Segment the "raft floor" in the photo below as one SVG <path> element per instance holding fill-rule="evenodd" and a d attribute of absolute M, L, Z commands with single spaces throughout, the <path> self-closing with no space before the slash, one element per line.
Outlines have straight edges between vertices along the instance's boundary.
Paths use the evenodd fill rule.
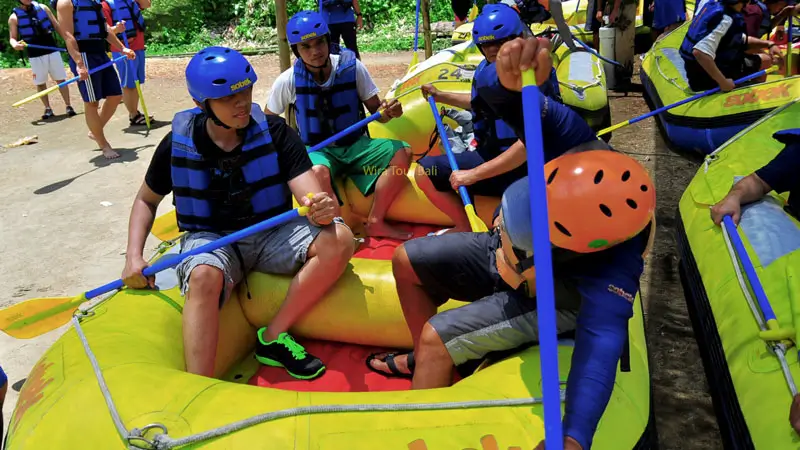
<path fill-rule="evenodd" d="M 282 368 L 260 366 L 255 375 L 251 377 L 248 383 L 255 386 L 307 392 L 369 392 L 409 390 L 411 385 L 411 379 L 389 378 L 372 371 L 366 366 L 366 359 L 370 354 L 397 350 L 328 341 L 297 339 L 311 353 L 324 361 L 327 369 L 323 376 L 311 381 L 295 379 Z M 391 260 L 394 250 L 403 242 L 392 239 L 366 238 L 354 255 L 355 258 Z M 444 227 L 438 226 L 411 224 L 403 223 L 398 226 L 413 232 L 415 237 L 423 237 Z"/>

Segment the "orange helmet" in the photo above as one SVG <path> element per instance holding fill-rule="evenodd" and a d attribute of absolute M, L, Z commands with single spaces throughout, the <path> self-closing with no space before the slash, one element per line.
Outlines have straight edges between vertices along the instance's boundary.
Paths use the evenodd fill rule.
<path fill-rule="evenodd" d="M 554 245 L 580 253 L 589 253 L 599 251 L 631 238 L 643 230 L 651 220 L 655 210 L 655 187 L 646 169 L 635 160 L 619 152 L 607 150 L 594 150 L 564 155 L 551 161 L 544 166 L 547 185 L 551 241 Z"/>
<path fill-rule="evenodd" d="M 651 179 L 645 168 L 635 160 L 619 152 L 608 150 L 591 150 L 561 156 L 547 163 L 544 168 L 547 186 L 548 215 L 551 243 L 557 247 L 579 253 L 590 253 L 604 250 L 633 237 L 644 229 L 652 218 L 655 208 L 655 189 Z M 533 252 L 528 187 L 528 181 L 525 177 L 511 185 L 504 194 L 502 202 L 504 222 L 514 247 L 529 252 Z"/>

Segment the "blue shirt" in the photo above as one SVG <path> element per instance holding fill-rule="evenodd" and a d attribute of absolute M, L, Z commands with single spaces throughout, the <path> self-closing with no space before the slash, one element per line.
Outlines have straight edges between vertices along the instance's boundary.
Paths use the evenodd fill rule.
<path fill-rule="evenodd" d="M 322 6 L 320 1 L 320 13 L 325 20 L 327 24 L 334 24 L 352 22 L 356 22 L 356 16 L 352 4 L 346 6 L 339 4 L 328 6 Z"/>
<path fill-rule="evenodd" d="M 773 138 L 784 144 L 785 148 L 769 163 L 755 172 L 771 189 L 779 193 L 784 192 L 790 193 L 786 208 L 789 213 L 800 219 L 800 179 L 798 175 L 800 171 L 800 128 L 779 131 L 773 134 Z M 797 192 L 797 197 L 793 194 Z"/>
<path fill-rule="evenodd" d="M 1 366 L 0 368 L 0 387 L 2 387 L 6 384 L 8 379 L 7 376 L 3 370 Z"/>
<path fill-rule="evenodd" d="M 567 151 L 581 144 L 598 139 L 596 134 L 580 115 L 568 107 L 549 98 L 540 92 L 539 100 L 542 113 L 542 135 L 545 157 L 545 161 L 549 161 L 561 155 Z M 525 139 L 521 93 L 509 91 L 500 84 L 496 71 L 494 63 L 486 65 L 475 74 L 475 84 L 478 96 L 494 113 L 498 117 L 504 120 L 524 143 Z"/>

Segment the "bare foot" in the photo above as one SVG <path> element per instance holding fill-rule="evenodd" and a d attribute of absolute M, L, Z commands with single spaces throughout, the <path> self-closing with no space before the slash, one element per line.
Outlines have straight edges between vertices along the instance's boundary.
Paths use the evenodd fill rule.
<path fill-rule="evenodd" d="M 408 366 L 408 354 L 396 354 L 393 358 L 393 362 L 398 372 L 393 371 L 386 360 L 390 353 L 381 353 L 375 355 L 374 358 L 370 359 L 368 363 L 372 369 L 387 375 L 398 375 L 398 373 L 404 375 L 412 375 L 411 371 Z"/>
<path fill-rule="evenodd" d="M 413 233 L 399 229 L 390 225 L 383 221 L 378 221 L 365 224 L 365 232 L 368 237 L 384 237 L 401 240 L 409 240 L 413 235 Z"/>
<path fill-rule="evenodd" d="M 120 154 L 115 151 L 111 147 L 107 147 L 102 149 L 102 151 L 104 158 L 109 159 L 115 159 L 120 157 Z"/>

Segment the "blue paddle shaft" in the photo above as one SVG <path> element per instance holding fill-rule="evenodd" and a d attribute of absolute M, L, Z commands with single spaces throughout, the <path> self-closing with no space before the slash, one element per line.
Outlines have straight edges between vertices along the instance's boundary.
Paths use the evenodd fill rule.
<path fill-rule="evenodd" d="M 414 52 L 417 52 L 418 48 L 419 25 L 420 11 L 420 6 L 421 0 L 417 0 L 416 3 L 416 13 L 415 24 L 414 47 Z"/>
<path fill-rule="evenodd" d="M 432 96 L 428 96 L 428 100 L 435 120 L 442 144 L 444 148 L 450 165 L 453 172 L 458 171 L 459 169 L 446 134 L 442 120 L 437 108 L 436 103 Z M 472 203 L 466 189 L 465 186 L 459 186 L 458 190 L 463 203 L 466 206 Z"/>
<path fill-rule="evenodd" d="M 664 106 L 636 118 L 630 120 L 628 124 L 633 124 L 666 111 L 673 108 L 696 100 L 716 93 L 720 91 L 719 85 L 718 87 L 699 93 L 693 96 L 672 104 Z M 767 74 L 767 70 L 765 69 L 734 81 L 734 84 L 737 85 L 751 80 Z"/>
<path fill-rule="evenodd" d="M 168 256 L 161 259 L 151 266 L 147 267 L 142 273 L 146 276 L 150 276 L 167 269 L 175 266 L 188 257 L 210 252 L 238 241 L 254 234 L 287 222 L 292 219 L 299 216 L 298 210 L 294 209 L 284 213 L 225 236 L 184 253 Z M 121 289 L 124 285 L 123 280 L 119 279 L 112 282 L 85 293 L 85 298 L 90 299 L 117 289 Z"/>
<path fill-rule="evenodd" d="M 50 50 L 62 52 L 66 52 L 68 50 L 64 48 L 38 45 L 34 44 L 30 44 L 26 43 L 26 47 L 34 48 L 39 49 L 46 50 Z"/>
<path fill-rule="evenodd" d="M 328 138 L 317 144 L 308 150 L 308 154 L 319 150 L 331 144 L 345 136 L 365 126 L 381 117 L 382 111 L 378 111 L 370 116 L 350 126 L 338 133 Z"/>
<path fill-rule="evenodd" d="M 563 444 L 556 322 L 554 287 L 546 188 L 544 177 L 544 156 L 540 115 L 539 88 L 535 85 L 523 86 L 522 92 L 524 124 L 526 139 L 531 221 L 533 232 L 534 262 L 536 270 L 536 295 L 540 349 L 540 362 L 542 378 L 545 433 L 547 450 L 563 450 Z"/>
<path fill-rule="evenodd" d="M 127 58 L 124 54 L 112 60 L 107 62 L 95 68 L 89 70 L 88 73 L 90 75 L 105 69 L 116 63 L 116 62 L 121 60 Z M 72 83 L 80 80 L 80 76 L 76 76 L 63 82 L 57 85 L 60 88 Z"/>
<path fill-rule="evenodd" d="M 746 250 L 743 242 L 730 216 L 724 216 L 723 221 L 724 225 L 732 241 L 737 254 L 747 276 L 749 282 L 758 302 L 766 321 L 777 319 L 755 270 L 755 268 Z"/>

